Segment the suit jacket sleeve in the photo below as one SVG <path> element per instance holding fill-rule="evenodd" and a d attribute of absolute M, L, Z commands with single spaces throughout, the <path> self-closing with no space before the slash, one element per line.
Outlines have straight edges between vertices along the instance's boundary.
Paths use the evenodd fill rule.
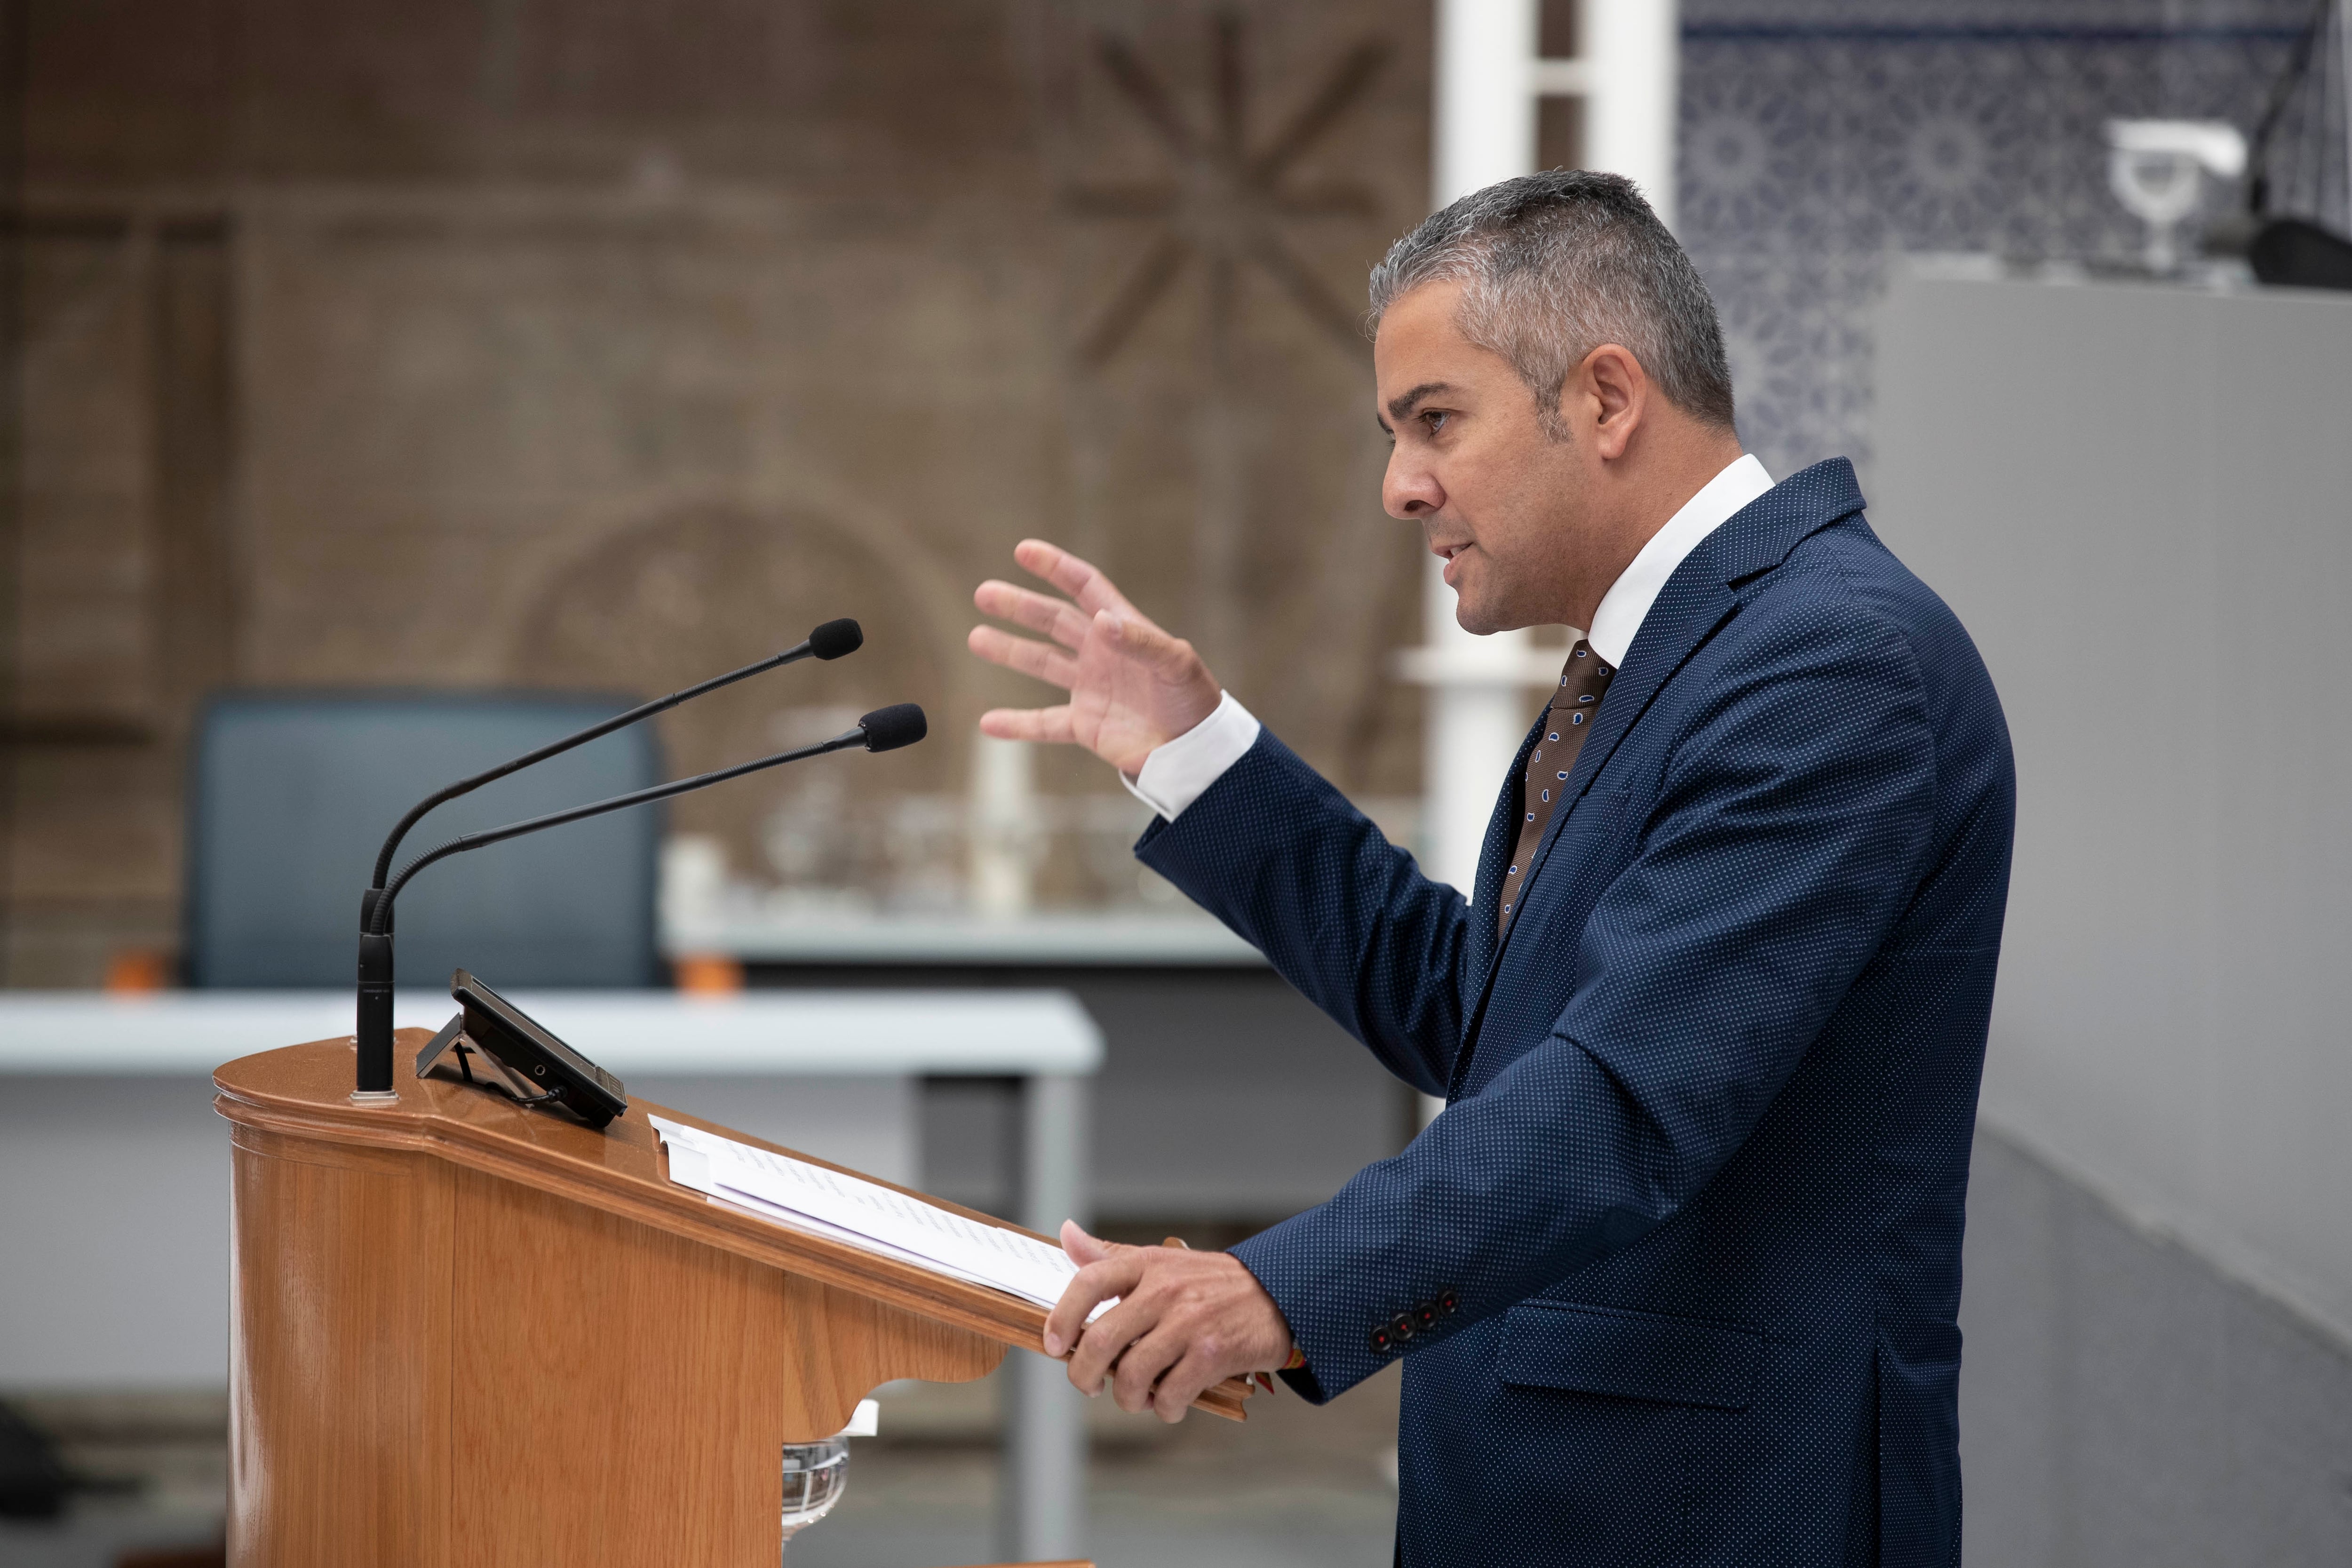
<path fill-rule="evenodd" d="M 1415 1351 L 1540 1291 L 1673 1216 L 1738 1147 L 1908 902 L 1923 874 L 1934 815 L 1936 755 L 1919 672 L 1908 646 L 1882 623 L 1847 608 L 1742 639 L 1760 650 L 1716 688 L 1675 747 L 1654 794 L 1641 789 L 1640 846 L 1596 902 L 1570 952 L 1508 948 L 1505 965 L 1572 964 L 1573 982 L 1549 1036 L 1444 1112 L 1401 1155 L 1365 1168 L 1331 1200 L 1234 1248 L 1283 1310 L 1312 1373 L 1294 1380 L 1313 1399 L 1333 1396 L 1392 1359 L 1370 1342 L 1373 1329 L 1451 1289 L 1460 1310 L 1411 1342 Z M 1433 917 L 1411 907 L 1400 926 L 1336 906 L 1412 885 L 1326 813 L 1297 812 L 1286 764 L 1254 771 L 1257 787 L 1203 800 L 1145 847 L 1148 860 L 1268 950 L 1286 974 L 1347 975 L 1360 995 L 1463 996 L 1458 949 L 1433 942 Z M 1382 979 L 1385 965 L 1415 963 L 1433 947 L 1450 961 L 1428 980 Z M 1606 772 L 1579 811 L 1603 805 Z M 1381 942 L 1361 955 L 1347 946 L 1369 931 Z"/>
<path fill-rule="evenodd" d="M 1374 1052 L 1391 1070 L 1427 1094 L 1444 1094 L 1464 1026 L 1464 994 L 1471 948 L 1468 908 L 1460 891 L 1423 876 L 1412 856 L 1390 844 L 1376 826 L 1266 729 L 1254 746 L 1172 823 L 1156 821 L 1137 845 L 1137 853 L 1262 951 L 1281 974 Z"/>

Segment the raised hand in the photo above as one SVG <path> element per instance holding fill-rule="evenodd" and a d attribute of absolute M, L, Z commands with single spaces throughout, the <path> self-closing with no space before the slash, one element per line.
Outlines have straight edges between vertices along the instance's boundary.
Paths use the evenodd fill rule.
<path fill-rule="evenodd" d="M 997 709 L 982 715 L 982 732 L 999 738 L 1080 744 L 1132 777 L 1153 749 L 1188 731 L 1217 708 L 1223 689 L 1189 643 L 1171 636 L 1136 610 L 1100 571 L 1050 542 L 1032 539 L 1015 547 L 1014 559 L 1023 568 L 1069 595 L 1064 600 L 994 579 L 979 585 L 973 599 L 980 611 L 1045 635 L 1050 643 L 1018 637 L 993 626 L 975 626 L 967 638 L 971 650 L 984 659 L 1064 688 L 1070 695 L 1066 703 L 1041 709 Z"/>

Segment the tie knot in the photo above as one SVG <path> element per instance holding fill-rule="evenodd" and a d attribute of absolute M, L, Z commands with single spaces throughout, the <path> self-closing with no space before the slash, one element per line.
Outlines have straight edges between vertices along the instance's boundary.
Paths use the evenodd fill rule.
<path fill-rule="evenodd" d="M 1560 686 L 1565 689 L 1584 685 L 1598 686 L 1605 683 L 1614 673 L 1609 665 L 1595 655 L 1588 640 L 1580 639 L 1572 647 L 1561 671 Z"/>

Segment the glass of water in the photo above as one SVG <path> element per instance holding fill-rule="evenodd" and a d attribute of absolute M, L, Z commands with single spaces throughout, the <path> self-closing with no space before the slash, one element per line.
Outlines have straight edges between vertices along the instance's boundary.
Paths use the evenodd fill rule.
<path fill-rule="evenodd" d="M 849 1445 L 845 1434 L 810 1443 L 783 1445 L 782 1451 L 782 1529 L 788 1559 L 790 1540 L 797 1531 L 823 1519 L 839 1500 L 845 1488 Z"/>

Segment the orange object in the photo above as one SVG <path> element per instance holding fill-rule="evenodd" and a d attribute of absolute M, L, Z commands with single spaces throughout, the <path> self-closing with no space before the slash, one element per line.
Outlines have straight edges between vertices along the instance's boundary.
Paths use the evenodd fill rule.
<path fill-rule="evenodd" d="M 744 969 L 740 962 L 727 954 L 682 954 L 674 963 L 676 984 L 680 992 L 703 994 L 731 994 L 744 988 Z"/>
<path fill-rule="evenodd" d="M 109 959 L 104 988 L 110 993 L 151 993 L 167 989 L 171 982 L 170 965 L 163 952 L 145 949 L 117 950 Z"/>

